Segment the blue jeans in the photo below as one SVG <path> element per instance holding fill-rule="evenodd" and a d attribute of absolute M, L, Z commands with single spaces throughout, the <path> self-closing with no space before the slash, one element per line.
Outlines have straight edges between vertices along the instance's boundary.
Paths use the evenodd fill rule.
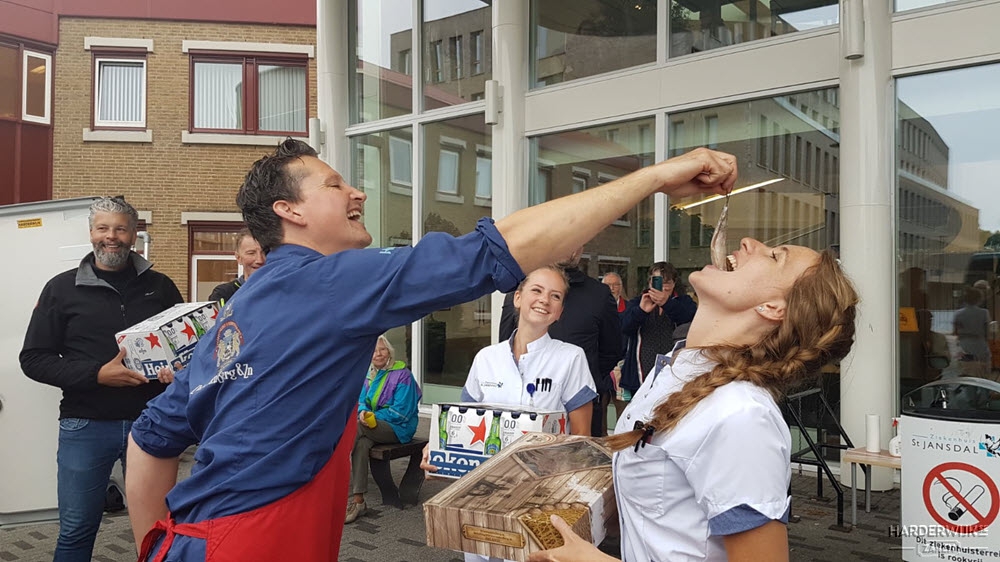
<path fill-rule="evenodd" d="M 103 515 L 108 484 L 115 461 L 121 459 L 124 472 L 127 437 L 133 422 L 126 420 L 91 420 L 79 418 L 60 419 L 59 442 L 57 456 L 57 480 L 60 529 L 53 562 L 89 562 Z"/>

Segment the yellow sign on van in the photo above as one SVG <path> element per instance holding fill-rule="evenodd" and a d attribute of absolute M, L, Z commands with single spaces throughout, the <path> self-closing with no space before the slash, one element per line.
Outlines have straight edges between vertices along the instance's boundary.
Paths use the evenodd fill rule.
<path fill-rule="evenodd" d="M 899 323 L 901 332 L 918 332 L 918 327 L 915 308 L 913 307 L 899 307 Z"/>
<path fill-rule="evenodd" d="M 42 227 L 42 218 L 35 218 L 33 219 L 23 219 L 16 221 L 19 229 Z"/>

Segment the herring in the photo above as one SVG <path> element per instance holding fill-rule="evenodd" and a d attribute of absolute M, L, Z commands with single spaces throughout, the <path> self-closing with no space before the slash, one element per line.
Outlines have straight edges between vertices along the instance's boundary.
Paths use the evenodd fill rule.
<path fill-rule="evenodd" d="M 733 271 L 734 269 L 732 264 L 728 258 L 727 245 L 728 215 L 728 208 L 729 196 L 727 192 L 725 203 L 712 237 L 710 247 L 711 259 L 712 265 L 721 270 L 726 271 Z"/>

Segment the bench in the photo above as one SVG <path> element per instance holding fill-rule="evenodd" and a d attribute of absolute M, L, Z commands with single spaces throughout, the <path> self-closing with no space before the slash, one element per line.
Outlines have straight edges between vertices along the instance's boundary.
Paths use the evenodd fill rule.
<path fill-rule="evenodd" d="M 369 463 L 371 474 L 381 492 L 383 505 L 389 505 L 402 508 L 404 504 L 417 505 L 419 492 L 424 479 L 424 472 L 420 467 L 423 451 L 428 442 L 421 439 L 414 439 L 407 444 L 377 444 L 369 452 Z M 393 480 L 390 468 L 390 460 L 409 457 L 408 466 L 400 482 L 398 488 Z"/>

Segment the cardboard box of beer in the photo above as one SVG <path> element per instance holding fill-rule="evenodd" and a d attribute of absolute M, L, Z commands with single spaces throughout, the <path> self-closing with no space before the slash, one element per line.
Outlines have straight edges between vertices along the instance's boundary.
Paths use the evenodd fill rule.
<path fill-rule="evenodd" d="M 187 365 L 199 338 L 214 326 L 217 311 L 215 302 L 195 302 L 178 304 L 150 318 L 116 334 L 116 339 L 119 346 L 127 351 L 122 363 L 128 368 L 143 374 L 150 379 L 156 379 L 158 370 L 162 367 L 170 365 L 176 370 Z"/>
<path fill-rule="evenodd" d="M 439 468 L 435 476 L 459 478 L 528 432 L 565 433 L 568 421 L 566 413 L 561 410 L 543 410 L 521 407 L 475 403 L 434 404 L 431 420 L 429 463 Z"/>
<path fill-rule="evenodd" d="M 524 561 L 531 552 L 563 546 L 562 537 L 550 523 L 550 514 L 560 515 L 583 538 L 598 545 L 618 522 L 611 469 L 611 452 L 595 439 L 579 436 L 529 433 L 429 500 L 424 505 L 428 545 L 509 560 Z"/>

